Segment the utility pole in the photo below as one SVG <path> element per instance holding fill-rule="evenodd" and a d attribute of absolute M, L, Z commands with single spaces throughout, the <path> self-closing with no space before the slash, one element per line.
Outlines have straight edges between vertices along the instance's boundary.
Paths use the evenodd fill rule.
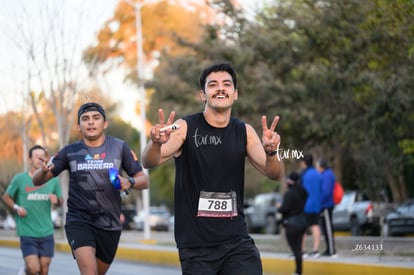
<path fill-rule="evenodd" d="M 143 49 L 142 21 L 141 14 L 141 8 L 144 4 L 139 1 L 133 2 L 134 1 L 125 0 L 128 4 L 134 8 L 135 15 L 136 31 L 137 65 L 136 69 L 137 71 L 137 82 L 138 92 L 141 96 L 140 106 L 140 110 L 141 126 L 140 134 L 141 156 L 143 155 L 143 151 L 146 144 L 146 102 L 144 82 L 144 69 L 143 60 L 144 56 Z M 150 203 L 149 188 L 142 190 L 143 209 L 144 217 L 144 239 L 149 240 L 150 238 L 150 228 L 149 219 Z M 149 177 L 147 169 L 143 168 L 144 173 Z"/>

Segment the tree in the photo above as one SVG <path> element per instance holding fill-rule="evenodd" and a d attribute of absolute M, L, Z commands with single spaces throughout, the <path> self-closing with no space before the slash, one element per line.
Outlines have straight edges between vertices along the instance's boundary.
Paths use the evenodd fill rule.
<path fill-rule="evenodd" d="M 194 43 L 199 40 L 202 34 L 201 22 L 211 20 L 210 10 L 200 1 L 158 1 L 154 4 L 149 3 L 141 7 L 143 38 L 143 49 L 145 56 L 144 64 L 146 69 L 145 74 L 153 69 L 153 64 L 158 64 L 158 57 L 161 53 L 176 56 L 186 54 L 179 41 L 186 41 L 186 43 Z M 133 82 L 138 81 L 137 62 L 137 49 L 136 26 L 134 8 L 130 3 L 134 1 L 120 1 L 114 13 L 113 17 L 104 24 L 97 37 L 98 41 L 97 45 L 92 45 L 84 51 L 84 61 L 90 65 L 92 74 L 102 71 L 109 71 L 116 66 L 124 67 L 127 73 L 126 80 Z M 151 195 L 151 199 L 156 203 L 162 201 L 171 204 L 172 198 L 168 198 L 172 190 L 172 184 L 171 167 L 165 165 L 156 172 L 151 171 L 152 177 L 151 190 L 155 190 Z M 151 102 L 152 89 L 146 89 L 145 94 L 145 102 Z M 168 197 L 162 198 L 159 194 L 164 194 Z M 139 80 L 144 82 L 148 78 Z"/>
<path fill-rule="evenodd" d="M 76 9 L 76 15 L 72 14 L 74 2 L 42 0 L 35 3 L 19 2 L 20 8 L 13 16 L 17 22 L 5 31 L 12 42 L 25 58 L 26 63 L 21 69 L 27 75 L 23 81 L 27 88 L 24 94 L 27 114 L 30 109 L 41 135 L 43 145 L 61 147 L 68 143 L 69 136 L 73 125 L 73 106 L 82 103 L 87 99 L 81 97 L 80 93 L 90 89 L 86 85 L 89 79 L 85 72 L 81 54 L 82 44 L 78 42 L 83 33 L 82 23 L 84 14 Z M 47 128 L 50 123 L 54 124 L 53 131 Z M 57 140 L 49 139 L 56 133 Z"/>
<path fill-rule="evenodd" d="M 157 57 L 160 52 L 166 52 L 171 55 L 182 54 L 182 49 L 177 46 L 176 39 L 179 38 L 189 41 L 197 41 L 199 38 L 201 18 L 204 13 L 202 9 L 203 5 L 198 4 L 197 1 L 188 1 L 178 4 L 174 1 L 164 0 L 146 4 L 141 7 L 141 12 L 143 36 L 143 51 L 145 55 L 143 62 L 147 69 L 144 75 L 149 73 L 157 61 Z M 114 63 L 127 69 L 128 73 L 127 78 L 136 81 L 137 73 L 137 46 L 135 11 L 131 1 L 120 1 L 114 13 L 113 17 L 106 22 L 97 35 L 98 43 L 87 48 L 84 53 L 84 59 L 86 63 L 92 65 L 92 71 L 96 68 L 95 64 L 103 65 L 107 62 Z"/>
<path fill-rule="evenodd" d="M 280 114 L 282 118 L 279 129 L 284 145 L 333 156 L 332 160 L 347 186 L 367 190 L 375 199 L 380 189 L 389 188 L 396 203 L 407 197 L 406 178 L 402 175 L 408 164 L 406 152 L 413 137 L 412 109 L 413 103 L 412 83 L 412 66 L 409 55 L 414 35 L 412 17 L 414 13 L 413 6 L 405 1 L 298 1 L 279 1 L 273 6 L 269 6 L 257 17 L 256 22 L 247 22 L 231 13 L 232 24 L 228 26 L 208 26 L 203 41 L 195 44 L 187 43 L 190 54 L 178 57 L 163 56 L 153 84 L 156 90 L 156 99 L 165 106 L 172 106 L 180 111 L 198 108 L 192 94 L 186 93 L 194 87 L 195 72 L 205 63 L 218 59 L 230 59 L 239 71 L 241 97 L 235 107 L 235 113 L 260 128 L 260 122 L 255 118 L 262 114 Z M 180 99 L 169 90 L 185 91 Z M 293 159 L 287 169 L 297 169 Z M 219 1 L 226 7 L 227 1 Z"/>
<path fill-rule="evenodd" d="M 0 136 L 0 141 L 2 145 L 0 149 L 0 173 L 1 177 L 0 182 L 0 193 L 3 194 L 8 185 L 15 174 L 20 171 L 23 164 L 21 154 L 22 156 L 22 143 L 20 127 L 22 119 L 22 115 L 17 112 L 9 112 L 2 116 L 0 120 L 0 129 L 2 133 Z"/>

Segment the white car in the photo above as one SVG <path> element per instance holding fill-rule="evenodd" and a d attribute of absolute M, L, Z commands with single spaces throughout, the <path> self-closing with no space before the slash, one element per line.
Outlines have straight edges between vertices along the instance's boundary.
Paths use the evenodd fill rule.
<path fill-rule="evenodd" d="M 169 231 L 170 227 L 170 219 L 171 215 L 168 209 L 164 207 L 150 207 L 149 220 L 150 228 L 151 230 L 160 231 Z M 137 230 L 142 231 L 144 228 L 145 214 L 144 210 L 141 210 L 133 219 Z"/>
<path fill-rule="evenodd" d="M 3 222 L 3 228 L 6 230 L 15 230 L 16 228 L 15 220 L 14 220 L 13 216 L 9 214 L 9 216 L 8 214 Z"/>
<path fill-rule="evenodd" d="M 353 236 L 364 235 L 380 235 L 381 229 L 381 219 L 389 212 L 392 207 L 392 203 L 377 202 L 371 201 L 365 193 L 358 191 L 346 191 L 341 202 L 333 208 L 333 226 L 335 231 L 349 230 Z"/>
<path fill-rule="evenodd" d="M 63 225 L 63 209 L 59 208 L 57 209 L 53 209 L 51 212 L 51 216 L 53 224 L 55 229 L 58 229 L 62 227 Z"/>
<path fill-rule="evenodd" d="M 244 210 L 245 214 L 246 221 L 249 232 L 254 233 L 279 234 L 280 230 L 280 225 L 276 222 L 281 219 L 281 214 L 277 210 L 277 206 L 281 204 L 283 198 L 281 194 L 277 192 L 271 192 L 269 193 L 265 193 L 257 194 L 252 205 Z"/>

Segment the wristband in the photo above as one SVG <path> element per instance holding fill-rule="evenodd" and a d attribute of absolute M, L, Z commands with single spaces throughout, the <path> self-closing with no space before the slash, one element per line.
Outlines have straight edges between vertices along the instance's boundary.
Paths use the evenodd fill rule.
<path fill-rule="evenodd" d="M 16 204 L 14 204 L 13 207 L 14 211 L 18 211 L 20 208 L 20 206 Z"/>
<path fill-rule="evenodd" d="M 130 189 L 132 189 L 135 184 L 135 179 L 132 177 L 128 177 L 128 179 L 131 185 L 130 184 Z"/>
<path fill-rule="evenodd" d="M 266 152 L 266 155 L 270 157 L 275 156 L 278 152 L 278 150 L 276 150 L 274 151 Z"/>

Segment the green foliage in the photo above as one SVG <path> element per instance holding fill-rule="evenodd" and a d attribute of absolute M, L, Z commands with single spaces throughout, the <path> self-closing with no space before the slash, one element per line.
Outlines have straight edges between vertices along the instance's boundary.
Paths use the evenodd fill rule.
<path fill-rule="evenodd" d="M 113 117 L 115 118 L 110 118 L 106 132 L 107 135 L 110 135 L 124 140 L 130 147 L 135 153 L 138 157 L 141 151 L 139 142 L 140 140 L 140 133 L 133 127 L 130 124 L 126 123 L 118 117 Z"/>
<path fill-rule="evenodd" d="M 310 152 L 314 148 L 322 148 L 321 154 L 335 154 L 334 148 L 342 147 L 343 156 L 333 156 L 343 160 L 342 167 L 344 184 L 349 187 L 366 189 L 373 194 L 390 185 L 396 199 L 406 196 L 403 191 L 407 181 L 397 180 L 408 163 L 401 157 L 407 148 L 406 141 L 414 138 L 413 108 L 414 96 L 413 64 L 410 56 L 414 34 L 414 6 L 408 1 L 371 0 L 367 1 L 289 1 L 270 5 L 258 15 L 255 22 L 248 22 L 239 13 L 231 11 L 228 1 L 214 1 L 224 15 L 231 19 L 232 24 L 206 26 L 203 41 L 197 44 L 183 43 L 189 54 L 178 57 L 163 56 L 153 84 L 156 90 L 156 103 L 150 113 L 156 114 L 155 109 L 161 106 L 178 110 L 178 115 L 201 110 L 200 102 L 196 100 L 197 76 L 204 65 L 218 59 L 230 60 L 238 70 L 240 97 L 234 108 L 234 115 L 239 116 L 260 131 L 260 116 L 264 114 L 269 116 L 280 115 L 281 119 L 278 129 L 285 148 L 295 148 Z M 297 163 L 289 160 L 287 170 L 297 169 Z"/>
<path fill-rule="evenodd" d="M 174 164 L 172 160 L 161 166 L 151 169 L 150 195 L 151 205 L 160 205 L 164 204 L 171 210 L 173 210 L 174 195 L 174 183 L 175 169 Z"/>
<path fill-rule="evenodd" d="M 345 1 L 329 0 L 284 0 L 269 2 L 253 21 L 248 21 L 241 10 L 236 9 L 229 0 L 208 1 L 215 12 L 215 24 L 205 24 L 202 31 L 186 31 L 170 36 L 166 40 L 155 32 L 147 37 L 144 51 L 148 54 L 155 36 L 175 47 L 174 55 L 163 42 L 152 48 L 161 52 L 160 64 L 156 69 L 154 79 L 145 86 L 154 90 L 148 112 L 148 119 L 153 122 L 158 120 L 157 108 L 163 108 L 167 116 L 171 110 L 176 110 L 176 118 L 202 110 L 203 105 L 199 97 L 198 77 L 203 67 L 217 60 L 228 60 L 236 67 L 239 80 L 239 97 L 233 109 L 233 114 L 254 126 L 260 135 L 262 115 L 281 117 L 277 130 L 282 136 L 282 147 L 328 156 L 333 160 L 339 180 L 349 189 L 365 189 L 374 197 L 383 189 L 390 190 L 395 201 L 400 201 L 414 191 L 406 187 L 414 184 L 412 173 L 412 142 L 414 138 L 414 68 L 413 64 L 414 8 L 412 1 L 402 0 L 349 0 Z M 131 9 L 121 5 L 114 19 L 122 24 L 120 29 L 112 34 L 108 28 L 102 30 L 98 47 L 93 47 L 91 56 L 106 54 L 104 61 L 115 54 L 108 50 L 112 37 L 121 40 L 127 38 L 132 25 Z M 173 164 L 169 163 L 151 170 L 151 199 L 157 202 L 164 200 L 170 202 L 173 178 Z M 250 167 L 246 169 L 246 196 L 276 188 L 277 184 L 268 181 Z M 114 130 L 117 136 L 124 137 L 138 151 L 138 134 L 127 130 L 128 126 L 120 124 Z M 135 57 L 127 52 L 115 52 L 116 56 L 130 57 L 124 63 L 132 73 L 135 69 Z M 285 163 L 287 172 L 299 169 L 298 160 L 289 158 Z M 155 16 L 151 15 L 151 21 L 157 21 Z"/>
<path fill-rule="evenodd" d="M 399 146 L 400 146 L 402 150 L 404 155 L 414 154 L 414 140 L 412 139 L 404 139 L 399 142 Z"/>

